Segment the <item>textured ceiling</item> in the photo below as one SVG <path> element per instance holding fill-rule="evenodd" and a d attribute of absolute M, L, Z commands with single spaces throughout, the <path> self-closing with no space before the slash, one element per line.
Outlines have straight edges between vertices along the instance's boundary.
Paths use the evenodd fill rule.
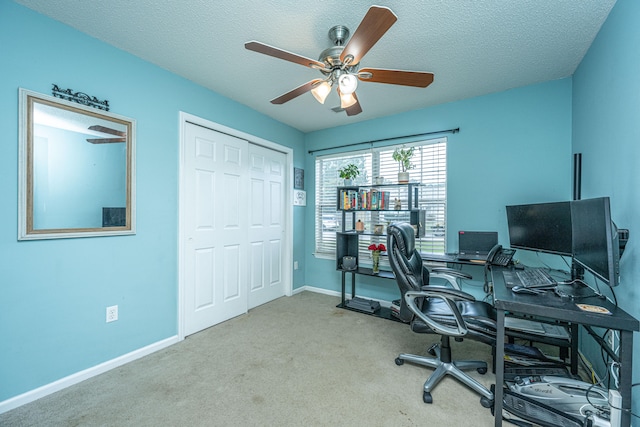
<path fill-rule="evenodd" d="M 340 103 L 336 93 L 331 94 L 323 106 L 308 93 L 282 105 L 272 105 L 270 100 L 310 80 L 324 77 L 318 71 L 246 50 L 243 43 L 255 40 L 313 59 L 332 43 L 326 34 L 333 25 L 346 25 L 353 33 L 372 3 L 361 0 L 134 0 L 15 0 L 19 3 L 241 103 L 304 132 L 333 127 L 569 76 L 573 74 L 614 4 L 615 0 L 400 0 L 378 3 L 392 9 L 399 19 L 360 62 L 362 67 L 387 68 L 435 73 L 435 82 L 425 89 L 367 82 L 360 82 L 357 92 L 363 113 L 350 117 L 330 110 Z"/>

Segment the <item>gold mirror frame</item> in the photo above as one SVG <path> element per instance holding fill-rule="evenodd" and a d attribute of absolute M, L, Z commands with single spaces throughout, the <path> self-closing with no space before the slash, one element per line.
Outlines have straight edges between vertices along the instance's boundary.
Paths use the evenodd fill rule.
<path fill-rule="evenodd" d="M 136 123 L 133 119 L 20 88 L 19 92 L 20 116 L 19 139 L 19 195 L 18 240 L 26 240 L 106 236 L 135 234 L 135 143 Z M 42 124 L 40 118 L 36 124 L 36 113 L 42 116 L 43 110 L 66 124 Z M 67 127 L 69 122 L 85 124 L 80 131 Z M 39 134 L 43 128 L 51 131 L 44 138 Z M 118 200 L 114 206 L 110 206 L 108 201 Z M 43 140 L 46 150 L 38 148 Z M 63 171 L 55 175 L 50 170 Z M 93 185 L 100 180 L 102 186 Z M 47 191 L 40 195 L 45 186 Z M 57 134 L 65 134 L 62 139 Z M 94 124 L 87 128 L 86 123 Z M 104 185 L 110 188 L 105 192 Z M 81 152 L 85 153 L 81 161 Z"/>

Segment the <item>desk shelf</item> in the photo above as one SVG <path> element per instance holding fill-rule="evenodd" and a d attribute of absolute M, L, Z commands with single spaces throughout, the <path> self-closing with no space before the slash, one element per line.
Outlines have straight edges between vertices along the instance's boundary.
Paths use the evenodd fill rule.
<path fill-rule="evenodd" d="M 345 301 L 344 303 L 340 303 L 335 307 L 364 314 L 382 318 L 402 323 L 402 321 L 396 317 L 391 314 L 391 309 L 386 307 L 382 307 L 377 311 L 373 313 L 363 311 L 347 306 Z"/>
<path fill-rule="evenodd" d="M 354 270 L 350 270 L 338 269 L 344 273 L 350 273 L 362 275 L 382 278 L 387 279 L 395 279 L 393 272 L 385 270 L 380 270 L 378 274 L 374 274 L 372 268 L 360 267 Z"/>
<path fill-rule="evenodd" d="M 416 231 L 416 237 L 425 236 L 426 220 L 426 211 L 420 209 L 418 204 L 420 183 L 401 184 L 361 185 L 336 187 L 336 208 L 342 215 L 341 230 L 336 232 L 336 270 L 340 272 L 342 277 L 342 295 L 341 302 L 338 307 L 395 320 L 388 308 L 381 308 L 377 313 L 368 313 L 346 306 L 346 276 L 351 273 L 351 298 L 356 297 L 356 275 L 381 278 L 394 281 L 393 286 L 397 289 L 393 272 L 381 269 L 379 273 L 374 274 L 371 267 L 361 266 L 360 252 L 361 248 L 370 244 L 387 244 L 386 228 L 389 222 L 406 221 L 413 225 Z M 342 265 L 344 256 L 351 256 L 356 258 L 356 270 L 343 269 Z M 355 231 L 357 219 L 365 223 L 365 231 Z M 374 226 L 382 226 L 381 232 L 374 232 Z M 387 256 L 383 251 L 382 256 Z"/>

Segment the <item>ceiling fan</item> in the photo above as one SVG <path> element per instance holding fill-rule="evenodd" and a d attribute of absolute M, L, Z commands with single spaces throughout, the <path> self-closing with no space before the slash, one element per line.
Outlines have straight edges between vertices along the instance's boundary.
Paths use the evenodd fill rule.
<path fill-rule="evenodd" d="M 329 31 L 329 37 L 335 45 L 324 50 L 317 61 L 254 40 L 244 44 L 246 49 L 319 70 L 326 78 L 312 80 L 272 100 L 272 104 L 282 104 L 310 91 L 322 105 L 335 85 L 341 101 L 341 107 L 350 116 L 361 113 L 362 109 L 355 92 L 358 81 L 382 83 L 426 88 L 435 79 L 432 73 L 388 69 L 368 68 L 359 69 L 361 59 L 397 20 L 397 16 L 387 7 L 372 6 L 369 10 L 348 42 L 344 45 L 349 36 L 349 28 L 340 25 L 332 27 Z"/>

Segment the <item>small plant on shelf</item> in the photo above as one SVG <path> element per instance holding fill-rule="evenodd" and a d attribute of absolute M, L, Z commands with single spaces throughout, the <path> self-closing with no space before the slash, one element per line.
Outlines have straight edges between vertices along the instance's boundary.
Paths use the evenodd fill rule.
<path fill-rule="evenodd" d="M 397 147 L 392 155 L 393 160 L 395 160 L 399 165 L 401 171 L 398 174 L 398 182 L 402 184 L 408 183 L 409 179 L 409 170 L 415 166 L 411 162 L 415 147 L 407 148 L 401 147 L 403 148 Z"/>
<path fill-rule="evenodd" d="M 345 185 L 349 185 L 346 183 L 349 182 L 355 178 L 360 175 L 360 171 L 357 165 L 351 163 L 343 167 L 338 170 L 339 174 L 339 177 L 345 180 Z"/>
<path fill-rule="evenodd" d="M 411 159 L 414 153 L 414 148 L 416 147 L 412 147 L 407 149 L 403 148 L 396 148 L 392 156 L 393 160 L 399 163 L 400 168 L 402 172 L 407 172 L 415 166 L 411 163 Z"/>
<path fill-rule="evenodd" d="M 360 173 L 358 166 L 352 163 L 340 168 L 339 170 L 339 174 L 340 178 L 347 179 L 353 179 L 357 177 Z"/>

